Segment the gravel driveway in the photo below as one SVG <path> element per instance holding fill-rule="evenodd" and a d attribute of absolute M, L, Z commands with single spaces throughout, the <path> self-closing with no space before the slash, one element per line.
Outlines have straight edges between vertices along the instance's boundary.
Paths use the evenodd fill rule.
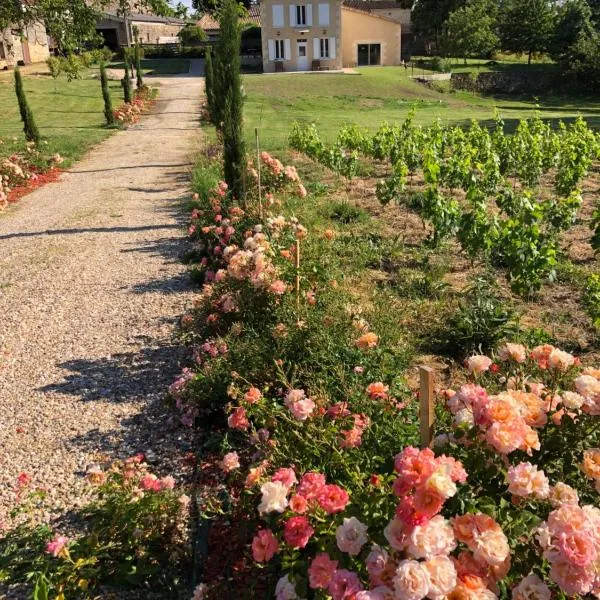
<path fill-rule="evenodd" d="M 0 217 L 0 524 L 7 521 L 7 512 L 14 503 L 16 478 L 22 471 L 32 476 L 34 486 L 46 489 L 54 507 L 49 514 L 60 513 L 79 505 L 86 469 L 103 455 L 126 456 L 139 451 L 149 452 L 149 462 L 164 464 L 187 447 L 186 438 L 171 421 L 162 401 L 167 386 L 180 369 L 181 352 L 172 340 L 177 318 L 191 302 L 193 292 L 178 258 L 184 246 L 180 202 L 188 193 L 188 175 L 195 146 L 200 142 L 199 104 L 203 83 L 199 61 L 193 61 L 191 74 L 150 79 L 160 84 L 160 96 L 154 111 L 133 128 L 113 135 L 56 182 L 34 192 Z"/>

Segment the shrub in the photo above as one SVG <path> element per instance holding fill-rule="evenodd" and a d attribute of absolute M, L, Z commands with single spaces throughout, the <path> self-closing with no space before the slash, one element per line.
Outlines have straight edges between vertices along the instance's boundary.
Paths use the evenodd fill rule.
<path fill-rule="evenodd" d="M 207 41 L 208 37 L 202 28 L 196 25 L 190 24 L 188 23 L 182 28 L 178 34 L 178 36 L 183 44 L 188 45 L 194 45 L 203 42 Z"/>
<path fill-rule="evenodd" d="M 432 70 L 437 72 L 446 73 L 451 72 L 452 68 L 452 63 L 450 59 L 446 59 L 441 57 L 434 57 L 431 61 L 430 65 Z"/>
<path fill-rule="evenodd" d="M 600 275 L 594 274 L 589 277 L 584 288 L 583 303 L 587 312 L 591 318 L 593 324 L 596 329 L 600 330 Z"/>
<path fill-rule="evenodd" d="M 125 103 L 132 103 L 132 89 L 131 80 L 129 72 L 130 66 L 129 61 L 127 57 L 125 57 L 124 62 L 124 77 L 122 81 L 123 82 L 124 98 Z"/>
<path fill-rule="evenodd" d="M 463 293 L 460 305 L 448 323 L 448 328 L 445 337 L 449 351 L 454 355 L 465 356 L 475 351 L 484 352 L 494 348 L 498 343 L 514 331 L 514 313 L 507 305 L 506 300 L 498 296 L 498 287 L 493 276 L 484 276 L 476 279 L 467 287 Z"/>
<path fill-rule="evenodd" d="M 205 60 L 205 89 L 208 113 L 211 121 L 216 126 L 215 117 L 215 89 L 214 72 L 212 56 L 212 50 L 207 49 Z"/>
<path fill-rule="evenodd" d="M 143 79 L 141 64 L 141 50 L 139 44 L 140 43 L 136 43 L 134 51 L 134 55 L 136 76 L 136 87 L 139 91 L 144 86 Z"/>
<path fill-rule="evenodd" d="M 28 141 L 37 143 L 40 139 L 40 135 L 35 122 L 32 111 L 29 106 L 23 86 L 23 83 L 20 69 L 16 68 L 14 73 L 15 83 L 15 90 L 17 97 L 24 132 L 25 136 Z"/>
<path fill-rule="evenodd" d="M 115 117 L 113 113 L 112 102 L 111 103 L 110 91 L 108 85 L 108 80 L 104 63 L 100 63 L 100 75 L 103 99 L 104 103 L 104 113 L 106 122 L 109 126 L 115 124 Z"/>
<path fill-rule="evenodd" d="M 235 0 L 227 0 L 222 9 L 220 21 L 221 33 L 218 49 L 219 60 L 218 65 L 218 92 L 215 96 L 215 102 L 223 107 L 222 120 L 224 167 L 224 176 L 232 194 L 239 199 L 243 199 L 245 195 L 245 180 L 246 166 L 245 145 L 243 135 L 243 99 L 240 72 L 240 31 L 238 11 L 238 6 Z"/>
<path fill-rule="evenodd" d="M 54 81 L 59 77 L 62 71 L 62 66 L 61 61 L 58 57 L 50 56 L 46 61 L 51 75 Z M 56 92 L 56 87 L 55 90 Z"/>
<path fill-rule="evenodd" d="M 0 578 L 22 586 L 33 587 L 32 598 L 91 598 L 104 586 L 131 589 L 136 587 L 161 589 L 175 597 L 186 579 L 182 574 L 189 570 L 190 546 L 186 534 L 188 524 L 190 497 L 174 490 L 175 480 L 170 476 L 159 478 L 152 473 L 141 454 L 123 461 L 116 461 L 105 470 L 97 466 L 90 468 L 86 477 L 96 488 L 93 500 L 77 513 L 77 517 L 84 526 L 85 534 L 73 539 L 52 530 L 46 525 L 37 525 L 27 522 L 5 534 L 0 541 Z M 30 489 L 25 478 L 19 483 L 24 511 L 28 504 L 43 505 L 45 495 L 42 491 Z"/>
<path fill-rule="evenodd" d="M 69 54 L 68 56 L 60 59 L 62 64 L 62 70 L 66 75 L 69 82 L 81 78 L 82 63 L 79 57 L 74 54 Z"/>

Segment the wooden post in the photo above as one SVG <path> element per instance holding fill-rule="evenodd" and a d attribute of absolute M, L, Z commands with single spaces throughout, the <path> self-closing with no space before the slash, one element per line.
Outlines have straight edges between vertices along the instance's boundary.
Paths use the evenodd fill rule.
<path fill-rule="evenodd" d="M 434 410 L 434 398 L 433 375 L 433 371 L 430 367 L 419 366 L 420 380 L 420 421 L 421 449 L 432 446 L 435 415 Z"/>
<path fill-rule="evenodd" d="M 295 247 L 296 253 L 295 259 L 296 277 L 296 282 L 295 280 L 296 288 L 296 293 L 297 315 L 297 320 L 299 320 L 300 308 L 300 240 L 297 238 Z"/>
<path fill-rule="evenodd" d="M 257 163 L 258 185 L 258 190 L 259 212 L 259 216 L 262 221 L 263 215 L 262 197 L 261 180 L 261 162 L 259 142 L 259 137 L 258 128 L 255 128 L 256 149 L 257 155 Z"/>

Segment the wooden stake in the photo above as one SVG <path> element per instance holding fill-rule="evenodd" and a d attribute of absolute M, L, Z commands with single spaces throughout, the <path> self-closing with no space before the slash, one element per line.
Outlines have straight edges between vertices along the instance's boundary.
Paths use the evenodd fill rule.
<path fill-rule="evenodd" d="M 258 128 L 255 128 L 256 149 L 257 155 L 257 162 L 258 184 L 258 190 L 259 212 L 259 216 L 262 221 L 263 215 L 262 197 L 261 178 L 261 162 L 259 142 L 259 137 Z"/>
<path fill-rule="evenodd" d="M 421 449 L 432 446 L 435 416 L 434 409 L 434 398 L 433 375 L 433 371 L 430 367 L 419 366 L 420 380 L 420 421 Z"/>
<path fill-rule="evenodd" d="M 296 254 L 295 258 L 296 278 L 296 293 L 297 315 L 297 320 L 299 320 L 300 302 L 300 241 L 301 240 L 297 239 L 295 245 Z"/>

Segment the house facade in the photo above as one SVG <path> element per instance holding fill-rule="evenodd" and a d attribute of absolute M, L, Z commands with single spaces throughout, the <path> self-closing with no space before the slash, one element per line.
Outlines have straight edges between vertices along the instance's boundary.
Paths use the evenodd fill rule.
<path fill-rule="evenodd" d="M 393 66 L 400 65 L 402 60 L 402 26 L 398 20 L 372 12 L 367 12 L 344 5 L 342 9 L 342 46 L 343 66 L 349 68 L 360 66 Z"/>
<path fill-rule="evenodd" d="M 45 27 L 43 23 L 33 23 L 22 30 L 15 28 L 7 28 L 0 31 L 0 69 L 13 68 L 20 64 L 27 64 L 40 62 L 44 62 L 50 55 L 49 43 Z"/>
<path fill-rule="evenodd" d="M 339 70 L 342 66 L 342 0 L 318 0 L 300 3 L 296 0 L 263 0 L 260 5 L 261 17 L 263 64 L 264 72 L 327 70 Z"/>
<path fill-rule="evenodd" d="M 110 12 L 105 12 L 96 24 L 96 30 L 104 39 L 104 45 L 114 50 L 131 44 L 134 40 L 134 33 L 137 33 L 140 44 L 170 44 L 180 42 L 177 36 L 185 24 L 184 20 L 172 17 L 164 17 L 146 13 L 132 13 L 126 17 Z"/>

